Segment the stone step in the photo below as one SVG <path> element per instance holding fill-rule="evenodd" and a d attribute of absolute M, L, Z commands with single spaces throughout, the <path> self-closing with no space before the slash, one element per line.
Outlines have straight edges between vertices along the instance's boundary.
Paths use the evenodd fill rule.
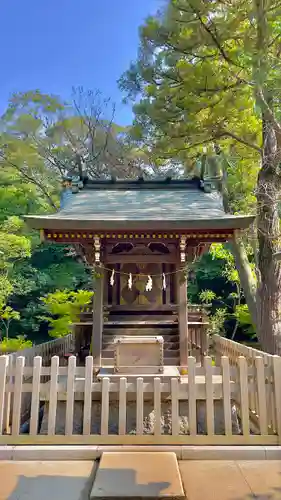
<path fill-rule="evenodd" d="M 141 321 L 133 319 L 129 319 L 131 320 L 117 321 L 111 321 L 109 320 L 104 322 L 104 324 L 107 328 L 110 327 L 114 327 L 119 328 L 123 327 L 138 328 L 146 328 L 150 327 L 157 328 L 174 327 L 178 327 L 178 322 L 174 320 L 168 319 L 163 320 L 159 321 L 155 319 L 150 319 L 146 321 Z"/>
<path fill-rule="evenodd" d="M 163 331 L 147 330 L 143 331 L 139 330 L 117 329 L 119 330 L 105 330 L 103 333 L 103 340 L 112 341 L 116 338 L 124 336 L 128 336 L 137 337 L 141 336 L 145 337 L 147 336 L 149 337 L 162 336 L 164 340 L 169 341 L 176 341 L 179 339 L 179 335 L 178 331 L 174 330 L 169 331 L 161 330 Z"/>
<path fill-rule="evenodd" d="M 164 365 L 167 366 L 179 366 L 179 353 L 178 356 L 164 358 Z M 106 357 L 103 357 L 102 355 L 102 366 L 108 367 L 106 366 L 108 366 L 112 367 L 114 364 L 114 359 L 112 355 L 112 357 L 108 357 L 108 353 L 106 350 Z"/>
<path fill-rule="evenodd" d="M 164 341 L 164 350 L 179 350 L 179 340 L 175 341 L 165 341 L 165 338 Z M 103 349 L 108 350 L 109 346 L 110 348 L 110 350 L 114 350 L 114 344 L 111 339 L 109 339 L 103 341 Z"/>
<path fill-rule="evenodd" d="M 138 336 L 141 335 L 145 336 L 168 335 L 178 335 L 178 325 L 174 328 L 168 327 L 170 328 L 115 328 L 108 328 L 105 324 L 103 330 L 103 335 L 114 336 L 130 335 L 134 335 Z"/>
<path fill-rule="evenodd" d="M 169 452 L 122 452 L 121 454 L 116 452 L 104 452 L 101 459 L 95 478 L 90 497 L 91 500 L 138 499 L 160 499 L 185 500 L 185 495 L 183 488 L 177 460 L 175 453 Z"/>
<path fill-rule="evenodd" d="M 167 358 L 171 358 L 178 357 L 179 355 L 179 349 L 165 349 L 164 347 L 164 359 Z M 114 352 L 113 347 L 112 345 L 109 345 L 102 349 L 102 356 L 106 356 L 107 358 L 111 357 L 113 360 L 114 356 Z"/>
<path fill-rule="evenodd" d="M 108 320 L 111 321 L 137 321 L 135 322 L 144 321 L 160 321 L 158 322 L 170 320 L 171 321 L 177 321 L 177 315 L 173 314 L 148 314 L 145 313 L 141 314 L 124 315 L 118 314 L 111 314 L 108 316 Z"/>

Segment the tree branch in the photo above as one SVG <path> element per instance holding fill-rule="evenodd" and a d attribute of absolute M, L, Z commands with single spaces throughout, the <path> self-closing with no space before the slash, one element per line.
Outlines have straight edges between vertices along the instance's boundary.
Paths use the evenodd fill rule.
<path fill-rule="evenodd" d="M 201 25 L 204 29 L 209 35 L 213 41 L 215 45 L 219 51 L 224 60 L 231 65 L 241 68 L 243 67 L 236 62 L 231 59 L 226 52 L 222 46 L 220 42 L 208 24 L 205 23 L 199 11 L 192 4 L 192 2 L 188 1 L 189 4 L 193 12 L 197 17 Z M 213 20 L 210 25 L 214 25 Z"/>
<path fill-rule="evenodd" d="M 260 87 L 256 89 L 257 95 L 257 96 L 260 100 L 264 108 L 264 112 L 266 113 L 268 121 L 269 120 L 273 124 L 275 128 L 278 133 L 281 133 L 281 126 L 276 119 L 273 112 L 265 98 L 263 92 L 261 88 Z"/>
<path fill-rule="evenodd" d="M 231 132 L 226 130 L 216 134 L 216 138 L 219 139 L 217 138 L 229 137 L 246 146 L 252 149 L 253 149 L 261 154 L 262 152 L 262 148 L 255 144 L 247 140 L 242 138 Z"/>
<path fill-rule="evenodd" d="M 4 155 L 0 151 L 0 157 L 6 162 L 12 166 L 26 179 L 30 182 L 37 186 L 44 196 L 48 201 L 51 207 L 55 209 L 56 211 L 58 208 L 56 204 L 55 204 L 48 192 L 38 181 L 31 176 L 30 176 L 20 167 L 13 162 L 11 161 Z"/>

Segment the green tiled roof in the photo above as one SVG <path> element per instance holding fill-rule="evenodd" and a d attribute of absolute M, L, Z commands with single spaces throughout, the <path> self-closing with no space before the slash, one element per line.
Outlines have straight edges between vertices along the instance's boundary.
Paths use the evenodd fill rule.
<path fill-rule="evenodd" d="M 217 192 L 207 193 L 197 190 L 188 190 L 183 189 L 159 190 L 144 189 L 140 190 L 120 190 L 85 190 L 70 197 L 65 207 L 59 213 L 60 218 L 69 218 L 82 219 L 86 218 L 104 220 L 157 220 L 165 218 L 171 220 L 182 220 L 200 218 L 224 217 L 225 216 L 220 195 Z"/>
<path fill-rule="evenodd" d="M 238 217 L 226 214 L 224 210 L 221 196 L 217 191 L 205 192 L 198 182 L 176 182 L 171 181 L 170 184 L 148 183 L 139 184 L 130 182 L 117 184 L 95 183 L 85 186 L 83 190 L 75 194 L 70 193 L 66 198 L 62 209 L 58 212 L 48 216 L 26 217 L 31 226 L 38 228 L 68 228 L 76 226 L 80 228 L 98 227 L 102 228 L 103 222 L 107 227 L 110 222 L 114 223 L 116 228 L 122 225 L 125 229 L 127 223 L 131 228 L 133 224 L 142 225 L 159 222 L 162 227 L 165 222 L 168 226 L 174 225 L 207 228 L 212 227 L 232 228 L 247 227 L 253 217 Z"/>

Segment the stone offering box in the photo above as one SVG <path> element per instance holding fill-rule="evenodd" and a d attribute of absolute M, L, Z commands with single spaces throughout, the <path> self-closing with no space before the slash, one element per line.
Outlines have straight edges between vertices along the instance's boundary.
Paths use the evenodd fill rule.
<path fill-rule="evenodd" d="M 164 344 L 163 337 L 159 336 L 143 336 L 139 337 L 135 336 L 124 336 L 115 339 L 114 344 L 114 372 L 121 374 L 154 374 L 163 373 L 164 363 L 163 346 Z"/>

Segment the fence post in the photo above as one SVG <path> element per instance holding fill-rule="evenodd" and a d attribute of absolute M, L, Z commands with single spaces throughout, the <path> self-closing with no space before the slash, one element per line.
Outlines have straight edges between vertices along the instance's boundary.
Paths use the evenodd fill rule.
<path fill-rule="evenodd" d="M 230 377 L 230 373 L 229 358 L 226 356 L 222 356 L 221 359 L 222 373 L 223 395 L 224 419 L 225 433 L 226 437 L 232 435 L 232 431 L 231 408 L 231 396 Z"/>
<path fill-rule="evenodd" d="M 157 378 L 154 378 L 154 406 L 155 418 L 154 431 L 154 435 L 161 435 L 161 381 L 159 377 L 155 377 Z"/>
<path fill-rule="evenodd" d="M 196 396 L 195 373 L 195 357 L 188 357 L 188 413 L 189 413 L 188 417 L 189 421 L 190 435 L 197 435 L 197 419 Z"/>
<path fill-rule="evenodd" d="M 101 435 L 108 435 L 109 413 L 109 399 L 110 379 L 106 376 L 102 381 L 102 397 L 101 418 Z"/>
<path fill-rule="evenodd" d="M 276 425 L 278 437 L 278 441 L 280 445 L 281 443 L 281 357 L 280 357 L 276 355 L 274 356 L 273 357 L 273 367 L 274 389 L 274 394 L 276 417 Z"/>
<path fill-rule="evenodd" d="M 68 435 L 72 435 L 73 431 L 73 418 L 74 406 L 75 384 L 76 362 L 76 356 L 71 356 L 68 363 L 67 380 L 67 392 L 66 411 L 65 434 Z"/>
<path fill-rule="evenodd" d="M 127 414 L 126 410 L 127 397 L 126 390 L 127 392 L 127 380 L 125 377 L 121 377 L 119 383 L 119 418 L 118 431 L 119 435 L 125 435 L 126 433 L 126 422 Z"/>
<path fill-rule="evenodd" d="M 239 374 L 240 396 L 241 417 L 242 423 L 242 431 L 244 436 L 249 436 L 250 432 L 249 425 L 249 405 L 248 382 L 248 368 L 246 359 L 242 356 L 239 356 L 238 360 Z"/>
<path fill-rule="evenodd" d="M 4 415 L 5 401 L 5 397 L 6 379 L 6 375 L 8 363 L 8 357 L 6 356 L 0 356 L 0 436 L 3 432 Z"/>
<path fill-rule="evenodd" d="M 57 398 L 58 380 L 59 358 L 58 356 L 53 356 L 51 360 L 51 367 L 50 390 L 49 404 L 48 423 L 48 435 L 55 435 L 56 425 Z"/>
<path fill-rule="evenodd" d="M 85 374 L 84 397 L 83 425 L 83 435 L 90 435 L 91 429 L 91 422 L 92 400 L 92 389 L 93 367 L 93 356 L 86 356 Z"/>
<path fill-rule="evenodd" d="M 34 358 L 33 371 L 32 391 L 31 404 L 30 427 L 30 435 L 37 435 L 38 429 L 38 418 L 40 398 L 40 386 L 41 378 L 42 358 L 41 356 L 37 356 Z"/>
<path fill-rule="evenodd" d="M 214 411 L 213 388 L 213 370 L 211 357 L 206 356 L 204 362 L 205 376 L 206 398 L 206 413 L 207 431 L 207 435 L 214 435 Z"/>
<path fill-rule="evenodd" d="M 137 377 L 137 385 L 136 406 L 136 431 L 137 435 L 142 435 L 143 433 L 143 411 L 144 403 L 143 396 L 144 398 L 143 389 L 143 378 L 139 377 L 138 379 Z"/>
<path fill-rule="evenodd" d="M 25 361 L 25 357 L 19 356 L 16 360 L 15 374 L 14 389 L 13 412 L 12 421 L 12 435 L 16 436 L 19 435 L 20 430 L 21 416 L 21 407 L 22 393 L 23 373 Z"/>
<path fill-rule="evenodd" d="M 172 412 L 172 435 L 176 435 L 176 437 L 179 433 L 179 402 L 178 387 L 178 383 L 179 383 L 177 378 L 172 378 L 171 381 L 171 392 Z"/>
<path fill-rule="evenodd" d="M 264 358 L 256 356 L 255 360 L 256 372 L 256 381 L 253 379 L 253 383 L 257 382 L 257 406 L 256 410 L 258 411 L 260 427 L 260 432 L 263 436 L 268 434 L 268 423 L 267 412 L 270 411 L 270 408 L 267 408 L 266 401 L 265 375 L 264 362 Z"/>

